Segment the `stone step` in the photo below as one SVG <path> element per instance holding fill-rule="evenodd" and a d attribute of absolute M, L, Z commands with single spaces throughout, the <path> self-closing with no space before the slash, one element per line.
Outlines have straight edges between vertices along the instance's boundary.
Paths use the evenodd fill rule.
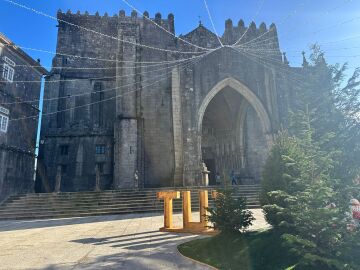
<path fill-rule="evenodd" d="M 6 203 L 22 200 L 23 201 L 29 201 L 33 200 L 42 201 L 63 200 L 92 200 L 96 199 L 96 200 L 117 199 L 125 199 L 140 198 L 138 197 L 145 198 L 156 198 L 156 194 L 145 194 L 141 195 L 137 194 L 130 194 L 125 196 L 121 195 L 103 196 L 86 196 L 68 197 L 58 196 L 56 195 L 44 197 L 23 197 L 11 200 L 7 200 Z M 253 192 L 244 192 L 233 194 L 236 196 L 244 196 L 257 195 L 260 193 L 255 191 Z M 198 197 L 198 193 L 192 193 L 191 196 L 194 197 Z"/>
<path fill-rule="evenodd" d="M 40 202 L 43 203 L 63 201 L 93 201 L 120 200 L 131 200 L 139 198 L 143 198 L 156 199 L 156 195 L 152 194 L 153 195 L 141 196 L 136 195 L 130 196 L 123 196 L 117 197 L 119 196 L 106 197 L 102 196 L 94 197 L 86 197 L 66 198 L 58 196 L 47 197 L 41 198 L 30 198 L 26 197 L 24 198 L 20 198 L 16 200 L 8 201 L 4 204 L 8 204 L 17 202 L 21 202 L 28 203 L 34 201 Z M 258 196 L 258 193 L 254 192 L 250 192 L 252 193 L 244 193 L 236 194 L 235 197 L 239 197 L 240 196 L 250 198 L 248 197 L 253 197 Z M 199 196 L 196 194 L 192 194 L 191 198 L 195 198 Z"/>
<path fill-rule="evenodd" d="M 91 200 L 57 200 L 37 201 L 39 200 L 17 201 L 11 202 L 3 206 L 18 205 L 26 205 L 39 204 L 43 205 L 54 204 L 70 204 L 68 203 L 77 204 L 83 204 L 81 203 L 92 204 L 94 203 L 99 204 L 105 204 L 111 201 L 112 202 L 117 202 L 119 203 L 131 201 L 135 202 L 138 201 L 153 201 L 157 199 L 155 198 L 133 198 L 129 199 L 105 199 L 95 200 L 97 199 Z M 259 196 L 255 195 L 251 195 L 253 196 L 240 196 L 248 200 L 256 199 L 259 199 Z M 200 200 L 196 197 L 192 197 L 191 199 L 196 201 Z M 181 199 L 177 199 L 173 201 L 181 201 Z M 209 198 L 210 201 L 213 198 Z"/>
<path fill-rule="evenodd" d="M 108 215 L 127 214 L 131 213 L 154 212 L 162 212 L 162 209 L 157 209 L 153 207 L 142 207 L 144 208 L 126 209 L 120 209 L 114 210 L 114 209 L 106 211 L 107 210 L 91 211 L 66 212 L 61 213 L 57 212 L 56 213 L 52 212 L 48 212 L 20 214 L 14 213 L 0 216 L 0 220 L 9 220 L 14 219 L 18 220 L 23 219 L 38 219 L 57 218 L 78 217 L 87 216 Z"/>
<path fill-rule="evenodd" d="M 30 194 L 22 196 L 17 196 L 19 195 L 9 197 L 9 199 L 31 198 L 47 198 L 51 197 L 72 198 L 96 197 L 118 197 L 139 196 L 156 196 L 156 192 L 143 192 L 121 193 L 105 193 L 107 192 L 101 193 L 102 192 L 98 193 L 48 193 Z M 260 192 L 258 191 L 260 190 L 239 190 L 233 193 L 235 194 L 256 193 Z M 190 190 L 192 194 L 198 194 L 198 190 Z"/>
<path fill-rule="evenodd" d="M 4 209 L 8 209 L 27 208 L 29 209 L 39 207 L 44 209 L 47 207 L 81 207 L 106 206 L 110 204 L 124 205 L 128 204 L 132 204 L 157 203 L 161 204 L 164 202 L 150 199 L 139 199 L 135 200 L 111 201 L 112 200 L 106 201 L 84 202 L 79 201 L 79 202 L 68 201 L 66 202 L 48 203 L 46 204 L 38 202 L 21 203 L 19 202 L 13 203 L 3 207 L 0 207 L 0 211 Z M 248 203 L 253 202 L 258 202 L 260 198 L 256 197 L 245 198 Z M 192 203 L 199 204 L 199 199 L 192 199 Z M 174 200 L 174 204 L 181 204 L 181 200 Z M 209 202 L 213 200 L 209 199 Z"/>
<path fill-rule="evenodd" d="M 145 207 L 151 206 L 161 208 L 163 207 L 163 204 L 159 203 L 149 203 L 145 204 L 126 204 L 124 205 L 114 204 L 103 206 L 98 206 L 76 207 L 59 207 L 53 206 L 55 207 L 37 208 L 26 208 L 26 207 L 14 209 L 6 209 L 0 210 L 0 216 L 3 214 L 9 213 L 30 212 L 36 212 L 41 211 L 45 212 L 50 211 L 68 211 L 77 210 L 75 211 L 82 210 L 102 209 L 121 208 Z M 257 205 L 260 204 L 256 201 L 252 201 L 247 203 L 247 205 Z M 197 203 L 192 203 L 192 208 L 199 208 L 199 204 Z M 182 203 L 177 203 L 179 204 L 174 204 L 174 207 L 182 207 Z M 209 202 L 209 206 L 213 206 L 213 202 Z"/>
<path fill-rule="evenodd" d="M 163 211 L 163 205 L 143 205 L 139 207 L 135 205 L 130 205 L 132 206 L 112 206 L 105 208 L 91 209 L 90 213 L 91 212 L 110 212 L 115 213 L 118 211 L 128 211 L 130 212 L 134 210 L 143 208 L 146 209 L 150 209 L 158 211 Z M 21 210 L 23 211 L 15 212 L 5 212 L 1 215 L 0 216 L 0 220 L 4 215 L 11 216 L 17 215 L 20 213 L 24 215 L 37 215 L 46 214 L 52 213 L 50 214 L 73 213 L 89 213 L 88 209 L 70 209 L 72 210 L 64 209 L 66 210 L 58 209 L 54 209 L 50 211 L 38 211 L 30 212 L 26 209 Z M 182 210 L 182 205 L 178 204 L 180 205 L 174 205 L 174 210 Z M 199 206 L 193 206 L 192 208 L 194 212 L 195 211 L 199 209 Z M 255 203 L 251 203 L 253 204 L 247 204 L 250 206 L 259 205 Z M 210 206 L 212 206 L 211 202 L 210 204 L 209 202 Z"/>
<path fill-rule="evenodd" d="M 119 198 L 124 197 L 122 198 L 141 197 L 154 197 L 157 195 L 153 192 L 146 192 L 142 193 L 136 192 L 123 194 L 119 193 L 96 193 L 88 193 L 84 194 L 78 193 L 50 193 L 34 194 L 30 194 L 22 196 L 13 196 L 7 199 L 3 204 L 19 200 L 27 200 L 31 199 L 46 200 L 61 198 L 62 199 L 78 199 L 85 200 L 83 199 L 106 198 Z M 251 191 L 238 191 L 235 193 L 239 195 L 256 194 L 260 193 L 256 189 Z M 196 192 L 192 192 L 192 195 L 196 195 Z"/>
<path fill-rule="evenodd" d="M 152 188 L 143 189 L 139 189 L 117 190 L 113 190 L 95 191 L 73 192 L 50 193 L 25 193 L 14 195 L 14 197 L 35 196 L 46 196 L 54 194 L 59 195 L 65 196 L 70 195 L 76 195 L 74 196 L 80 195 L 80 196 L 88 194 L 92 195 L 95 194 L 121 194 L 146 193 L 150 193 L 154 194 L 154 192 L 164 190 L 176 190 L 180 191 L 184 190 L 197 191 L 200 189 L 204 189 L 213 190 L 219 189 L 219 187 L 215 186 L 210 186 L 208 187 L 200 187 L 178 188 L 158 188 L 150 189 Z M 249 191 L 254 190 L 259 191 L 261 186 L 257 185 L 240 185 L 242 186 L 238 186 L 232 187 L 234 191 L 242 191 L 240 190 Z"/>
<path fill-rule="evenodd" d="M 65 204 L 52 204 L 48 205 L 38 204 L 22 204 L 10 205 L 6 207 L 0 208 L 0 213 L 7 211 L 17 211 L 20 209 L 34 210 L 37 209 L 43 210 L 54 209 L 67 209 L 90 208 L 99 208 L 103 207 L 104 208 L 112 206 L 120 206 L 135 205 L 139 206 L 144 205 L 163 205 L 163 201 L 151 200 L 139 200 L 137 201 L 119 202 L 97 203 L 95 202 L 90 204 L 88 203 L 75 203 L 69 202 Z M 256 198 L 251 199 L 247 199 L 247 204 L 256 203 L 260 201 Z M 199 200 L 192 200 L 192 205 L 199 205 Z M 181 205 L 182 202 L 180 201 L 174 201 L 174 205 Z M 213 201 L 209 199 L 209 203 L 213 203 Z"/>
<path fill-rule="evenodd" d="M 108 191 L 94 192 L 96 191 L 82 192 L 27 194 L 12 196 L 3 204 L 0 207 L 0 220 L 17 219 L 32 219 L 55 218 L 75 217 L 101 215 L 149 212 L 163 212 L 163 201 L 157 200 L 156 196 L 156 192 L 160 190 L 174 190 L 170 188 L 162 189 L 130 190 Z M 235 192 L 234 197 L 246 197 L 248 208 L 254 208 L 259 207 L 259 186 L 245 186 L 234 187 Z M 176 190 L 191 190 L 192 209 L 195 211 L 199 209 L 199 198 L 197 193 L 199 187 L 195 188 L 186 188 L 180 189 L 176 188 Z M 182 199 L 174 200 L 174 211 L 182 211 Z M 209 193 L 209 205 L 212 206 L 214 201 Z M 209 190 L 215 190 L 211 187 L 208 187 Z"/>
<path fill-rule="evenodd" d="M 15 199 L 12 201 L 24 200 L 28 200 L 26 201 L 33 200 L 37 200 L 41 201 L 61 199 L 62 200 L 75 200 L 79 199 L 83 200 L 90 199 L 119 199 L 124 198 L 129 199 L 133 198 L 142 197 L 156 198 L 156 194 L 146 194 L 142 195 L 134 194 L 130 195 L 130 194 L 126 196 L 112 195 L 114 196 L 89 196 L 67 197 L 59 196 L 55 195 L 46 197 L 23 197 Z M 234 196 L 259 195 L 259 192 L 242 192 L 240 193 L 235 193 Z M 197 193 L 192 192 L 191 195 L 193 197 L 198 197 L 198 193 Z M 210 193 L 209 196 L 210 198 Z"/>
<path fill-rule="evenodd" d="M 162 213 L 164 209 L 161 209 L 141 208 L 143 209 L 136 209 L 121 211 L 113 212 L 115 211 L 93 212 L 76 213 L 76 215 L 72 214 L 59 214 L 55 215 L 49 214 L 44 214 L 35 216 L 33 215 L 25 215 L 27 216 L 20 215 L 6 216 L 2 216 L 1 215 L 0 220 L 25 220 L 32 219 L 30 220 L 43 219 L 51 219 L 55 218 L 57 219 L 61 218 L 82 217 L 91 216 L 112 215 L 128 214 L 135 213 Z M 259 205 L 249 205 L 248 208 L 251 209 L 258 208 L 261 206 Z M 177 208 L 179 209 L 174 209 L 174 212 L 181 212 L 182 208 Z M 194 211 L 196 210 L 195 208 Z"/>
<path fill-rule="evenodd" d="M 74 209 L 55 209 L 47 211 L 35 210 L 30 212 L 26 209 L 22 209 L 22 210 L 15 213 L 13 212 L 7 212 L 3 214 L 6 215 L 26 214 L 35 215 L 39 215 L 43 213 L 60 214 L 70 213 L 87 212 L 92 211 L 90 212 L 103 211 L 112 211 L 116 212 L 117 211 L 132 210 L 140 208 L 145 208 L 157 209 L 161 210 L 163 208 L 159 205 L 160 206 L 150 205 L 141 205 L 141 207 L 137 205 L 128 205 L 122 206 L 114 205 L 116 206 L 104 207 L 97 208 L 91 209 L 80 209 L 82 208 Z"/>
<path fill-rule="evenodd" d="M 145 206 L 140 208 L 138 207 L 115 208 L 107 209 L 100 209 L 88 211 L 81 210 L 75 211 L 62 211 L 40 212 L 30 212 L 28 211 L 20 213 L 10 213 L 4 214 L 0 216 L 0 220 L 11 219 L 30 219 L 53 218 L 73 217 L 88 216 L 100 215 L 123 214 L 144 212 L 163 212 L 163 208 L 161 207 Z M 182 207 L 178 207 L 174 206 L 174 212 L 181 212 Z M 248 205 L 248 208 L 257 208 L 260 206 L 256 204 Z M 199 209 L 194 206 L 193 211 L 197 211 Z"/>

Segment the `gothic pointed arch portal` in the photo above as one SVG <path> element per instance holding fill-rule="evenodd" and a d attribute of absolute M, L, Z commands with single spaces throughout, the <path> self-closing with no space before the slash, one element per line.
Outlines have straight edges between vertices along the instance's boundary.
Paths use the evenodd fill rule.
<path fill-rule="evenodd" d="M 227 178 L 233 169 L 242 183 L 250 183 L 260 181 L 262 166 L 264 164 L 268 151 L 272 143 L 272 129 L 269 115 L 260 99 L 249 88 L 239 81 L 233 78 L 229 77 L 216 84 L 208 93 L 203 100 L 198 112 L 198 147 L 199 155 L 210 171 L 210 184 L 216 184 L 215 178 L 215 174 L 219 173 L 222 179 Z"/>

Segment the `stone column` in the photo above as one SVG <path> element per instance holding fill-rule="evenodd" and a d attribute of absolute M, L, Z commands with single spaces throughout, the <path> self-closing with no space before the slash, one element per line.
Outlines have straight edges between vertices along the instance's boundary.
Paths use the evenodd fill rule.
<path fill-rule="evenodd" d="M 136 46 L 132 44 L 139 42 L 139 32 L 138 25 L 134 23 L 125 28 L 121 27 L 118 34 L 120 40 L 124 40 L 129 42 L 118 41 L 118 52 L 117 59 L 124 62 L 117 62 L 117 70 L 116 93 L 117 97 L 116 102 L 116 112 L 117 118 L 114 127 L 114 177 L 113 181 L 115 189 L 128 188 L 132 188 L 136 187 L 134 175 L 137 170 L 138 154 L 138 129 L 137 106 L 137 93 L 140 89 L 140 83 L 137 79 L 136 75 L 137 71 L 135 64 L 137 60 L 137 53 Z M 119 16 L 119 23 L 121 26 L 123 18 Z"/>
<path fill-rule="evenodd" d="M 182 122 L 182 111 L 181 104 L 180 81 L 180 76 L 178 67 L 174 67 L 172 71 L 172 105 L 173 127 L 174 153 L 175 168 L 174 173 L 174 186 L 184 186 L 183 179 L 183 145 Z"/>

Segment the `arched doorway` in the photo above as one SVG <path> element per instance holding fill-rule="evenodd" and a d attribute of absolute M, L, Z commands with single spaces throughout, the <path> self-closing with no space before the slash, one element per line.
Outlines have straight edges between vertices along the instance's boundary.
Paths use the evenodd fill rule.
<path fill-rule="evenodd" d="M 210 173 L 209 180 L 210 184 L 216 184 L 215 179 L 216 172 L 218 172 L 223 179 L 228 179 L 231 171 L 234 171 L 241 183 L 246 184 L 251 184 L 256 183 L 260 180 L 262 168 L 265 162 L 272 140 L 270 120 L 268 114 L 263 105 L 256 95 L 240 82 L 232 78 L 228 78 L 215 85 L 205 98 L 199 110 L 199 117 L 198 128 L 199 136 L 199 151 L 202 160 L 207 166 Z"/>

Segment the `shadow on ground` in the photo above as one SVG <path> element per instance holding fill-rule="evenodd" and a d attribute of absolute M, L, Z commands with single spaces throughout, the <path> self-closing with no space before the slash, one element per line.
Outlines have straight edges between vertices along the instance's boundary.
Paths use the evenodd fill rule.
<path fill-rule="evenodd" d="M 133 270 L 158 270 L 185 269 L 204 270 L 210 268 L 195 263 L 182 257 L 177 251 L 177 246 L 182 243 L 194 239 L 196 236 L 185 234 L 165 233 L 157 231 L 150 231 L 146 232 L 108 237 L 96 238 L 84 238 L 71 241 L 85 245 L 102 246 L 104 245 L 112 247 L 116 252 L 112 254 L 103 256 L 85 256 L 74 265 L 51 265 L 41 269 L 46 270 L 90 269 L 110 269 Z"/>
<path fill-rule="evenodd" d="M 41 228 L 61 226 L 81 224 L 92 223 L 104 222 L 120 220 L 131 219 L 139 218 L 139 214 L 122 214 L 120 215 L 94 216 L 88 217 L 76 217 L 72 218 L 52 219 L 30 220 L 18 220 L 4 221 L 0 221 L 0 232 L 21 230 Z M 141 214 L 141 217 L 145 217 L 162 216 L 162 213 L 158 213 L 147 213 Z"/>

